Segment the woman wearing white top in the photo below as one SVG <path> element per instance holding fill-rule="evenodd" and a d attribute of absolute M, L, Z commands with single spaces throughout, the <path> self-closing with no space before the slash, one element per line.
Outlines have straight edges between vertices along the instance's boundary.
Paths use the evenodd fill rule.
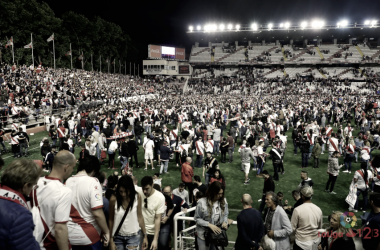
<path fill-rule="evenodd" d="M 357 199 L 354 208 L 350 207 L 349 206 L 349 211 L 357 212 L 359 200 L 359 195 L 362 194 L 363 196 L 363 200 L 364 204 L 362 207 L 363 213 L 367 209 L 368 197 L 369 181 L 372 180 L 372 172 L 369 170 L 367 170 L 367 163 L 362 161 L 361 165 L 361 169 L 356 171 L 353 180 L 357 187 Z"/>
<path fill-rule="evenodd" d="M 111 238 L 110 241 L 110 250 L 139 249 L 140 241 L 140 227 L 144 236 L 143 245 L 142 249 L 146 249 L 148 242 L 142 210 L 140 195 L 136 192 L 132 177 L 125 175 L 119 179 L 115 193 L 110 199 L 109 208 L 109 225 Z M 118 235 L 114 235 L 126 211 L 128 211 L 124 221 L 117 234 Z"/>

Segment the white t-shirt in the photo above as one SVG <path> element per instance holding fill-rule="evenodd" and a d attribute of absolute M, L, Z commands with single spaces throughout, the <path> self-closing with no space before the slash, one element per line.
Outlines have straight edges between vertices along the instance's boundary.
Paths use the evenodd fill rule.
<path fill-rule="evenodd" d="M 163 194 L 155 190 L 153 194 L 148 197 L 146 197 L 141 188 L 141 191 L 137 190 L 139 193 L 141 198 L 142 210 L 142 214 L 144 218 L 145 225 L 147 234 L 150 235 L 154 235 L 155 233 L 155 215 L 158 214 L 163 214 L 165 211 L 165 198 Z M 145 204 L 144 199 L 147 198 L 147 208 L 145 208 Z"/>
<path fill-rule="evenodd" d="M 63 224 L 68 222 L 70 217 L 71 199 L 72 191 L 68 188 L 58 179 L 46 176 L 40 178 L 37 183 L 38 187 L 33 193 L 32 197 L 36 197 L 37 199 L 36 205 L 31 201 L 32 206 L 39 206 L 40 214 L 41 217 L 47 227 L 43 229 L 40 233 L 45 235 L 51 230 L 49 236 L 45 238 L 42 249 L 45 249 L 46 247 L 53 248 L 57 248 L 55 237 L 55 224 Z M 44 237 L 42 235 L 42 240 Z"/>
<path fill-rule="evenodd" d="M 145 148 L 145 152 L 153 152 L 154 144 L 153 140 L 149 140 L 144 144 Z"/>
<path fill-rule="evenodd" d="M 362 172 L 361 171 L 363 170 L 357 170 L 356 172 L 355 170 L 354 178 L 358 180 L 357 181 L 356 184 L 358 189 L 363 190 L 365 190 L 368 185 L 368 183 L 366 186 L 364 178 L 361 175 L 358 171 Z M 367 182 L 372 178 L 372 172 L 369 170 L 367 170 L 368 175 Z M 364 177 L 364 172 L 363 175 Z"/>
<path fill-rule="evenodd" d="M 66 182 L 66 186 L 72 190 L 70 219 L 68 224 L 69 240 L 71 245 L 92 245 L 100 240 L 101 230 L 94 217 L 92 211 L 103 207 L 102 190 L 101 184 L 99 183 L 98 179 L 84 175 L 76 175 L 69 178 Z"/>

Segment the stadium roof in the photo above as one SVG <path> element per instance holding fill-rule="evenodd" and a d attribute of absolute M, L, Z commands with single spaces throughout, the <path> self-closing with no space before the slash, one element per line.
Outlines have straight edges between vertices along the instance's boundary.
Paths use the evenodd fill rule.
<path fill-rule="evenodd" d="M 218 25 L 216 30 L 208 27 L 207 31 L 203 30 L 197 30 L 199 27 L 194 27 L 192 31 L 188 31 L 187 34 L 189 38 L 193 43 L 198 42 L 202 45 L 209 42 L 216 43 L 220 43 L 223 41 L 227 43 L 231 43 L 235 41 L 242 43 L 250 41 L 253 43 L 261 43 L 263 39 L 267 43 L 273 43 L 277 40 L 284 44 L 288 44 L 290 40 L 293 40 L 294 44 L 301 43 L 306 39 L 310 42 L 320 39 L 324 42 L 333 43 L 333 39 L 337 39 L 338 43 L 348 43 L 349 39 L 356 40 L 362 42 L 366 37 L 370 43 L 372 40 L 377 42 L 380 37 L 380 25 L 375 26 L 352 24 L 345 27 L 329 26 L 325 26 L 322 28 L 304 28 L 300 26 L 291 26 L 287 29 L 278 25 L 269 29 L 267 25 L 263 25 L 257 26 L 257 30 L 253 30 L 252 27 L 246 25 L 236 30 L 235 26 L 232 30 L 225 29 L 220 30 Z"/>

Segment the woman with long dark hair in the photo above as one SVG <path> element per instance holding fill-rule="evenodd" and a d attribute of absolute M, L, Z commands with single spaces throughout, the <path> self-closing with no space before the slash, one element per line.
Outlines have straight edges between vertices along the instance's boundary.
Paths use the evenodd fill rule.
<path fill-rule="evenodd" d="M 120 250 L 137 248 L 140 244 L 140 227 L 143 232 L 144 238 L 143 249 L 148 245 L 148 243 L 144 220 L 142 213 L 142 208 L 140 196 L 136 191 L 132 178 L 128 175 L 124 175 L 119 179 L 115 193 L 110 199 L 109 208 L 109 225 L 111 238 L 110 241 L 110 250 Z M 116 235 L 115 233 L 125 213 L 127 213 L 125 219 Z"/>
<path fill-rule="evenodd" d="M 210 184 L 206 192 L 205 197 L 199 200 L 196 207 L 194 219 L 196 222 L 197 242 L 199 250 L 204 250 L 208 249 L 213 250 L 217 249 L 214 245 L 210 244 L 209 247 L 206 247 L 206 240 L 204 236 L 205 232 L 211 230 L 217 234 L 221 232 L 221 228 L 226 229 L 228 228 L 228 205 L 226 200 L 224 197 L 224 188 L 220 182 L 217 181 Z"/>
<path fill-rule="evenodd" d="M 225 184 L 225 179 L 223 175 L 222 175 L 220 170 L 218 168 L 217 171 L 216 169 L 213 177 L 211 177 L 210 182 L 211 183 L 216 182 L 214 181 L 218 181 L 223 185 L 224 189 L 226 185 Z"/>

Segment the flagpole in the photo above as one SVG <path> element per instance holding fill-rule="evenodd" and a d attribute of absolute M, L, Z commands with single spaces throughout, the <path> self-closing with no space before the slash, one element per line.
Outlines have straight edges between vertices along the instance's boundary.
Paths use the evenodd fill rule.
<path fill-rule="evenodd" d="M 13 36 L 11 37 L 12 43 L 12 51 L 13 63 L 14 65 L 14 43 Z"/>
<path fill-rule="evenodd" d="M 108 60 L 107 59 L 108 63 L 107 61 L 108 65 L 108 73 L 110 73 L 110 56 Z"/>
<path fill-rule="evenodd" d="M 129 72 L 131 76 L 131 61 L 130 63 L 130 72 Z"/>
<path fill-rule="evenodd" d="M 82 71 L 84 69 L 84 65 L 83 62 L 84 64 L 83 60 L 84 62 L 83 49 L 82 51 L 82 55 L 81 53 L 82 58 L 81 62 L 82 66 Z"/>
<path fill-rule="evenodd" d="M 138 77 L 139 75 L 139 63 L 138 65 Z"/>
<path fill-rule="evenodd" d="M 73 68 L 72 63 L 72 55 L 71 42 L 70 44 L 70 49 L 71 63 L 71 70 Z"/>
<path fill-rule="evenodd" d="M 121 63 L 119 59 L 119 74 L 121 74 Z"/>
<path fill-rule="evenodd" d="M 93 70 L 93 61 L 92 52 L 91 54 L 91 60 L 92 72 Z"/>
<path fill-rule="evenodd" d="M 134 77 L 135 75 L 135 62 L 134 64 Z"/>
<path fill-rule="evenodd" d="M 54 32 L 53 34 L 53 49 L 54 63 L 54 69 L 56 69 L 55 52 L 55 48 L 54 39 L 55 41 Z"/>
<path fill-rule="evenodd" d="M 34 47 L 33 44 L 32 34 L 31 32 L 31 36 L 32 50 L 32 62 L 34 68 L 34 60 L 33 47 Z"/>
<path fill-rule="evenodd" d="M 100 56 L 100 73 L 101 71 L 101 54 Z"/>
<path fill-rule="evenodd" d="M 115 57 L 114 60 L 114 75 L 116 73 L 115 70 Z"/>
<path fill-rule="evenodd" d="M 126 74 L 126 60 L 125 62 L 125 76 Z"/>

